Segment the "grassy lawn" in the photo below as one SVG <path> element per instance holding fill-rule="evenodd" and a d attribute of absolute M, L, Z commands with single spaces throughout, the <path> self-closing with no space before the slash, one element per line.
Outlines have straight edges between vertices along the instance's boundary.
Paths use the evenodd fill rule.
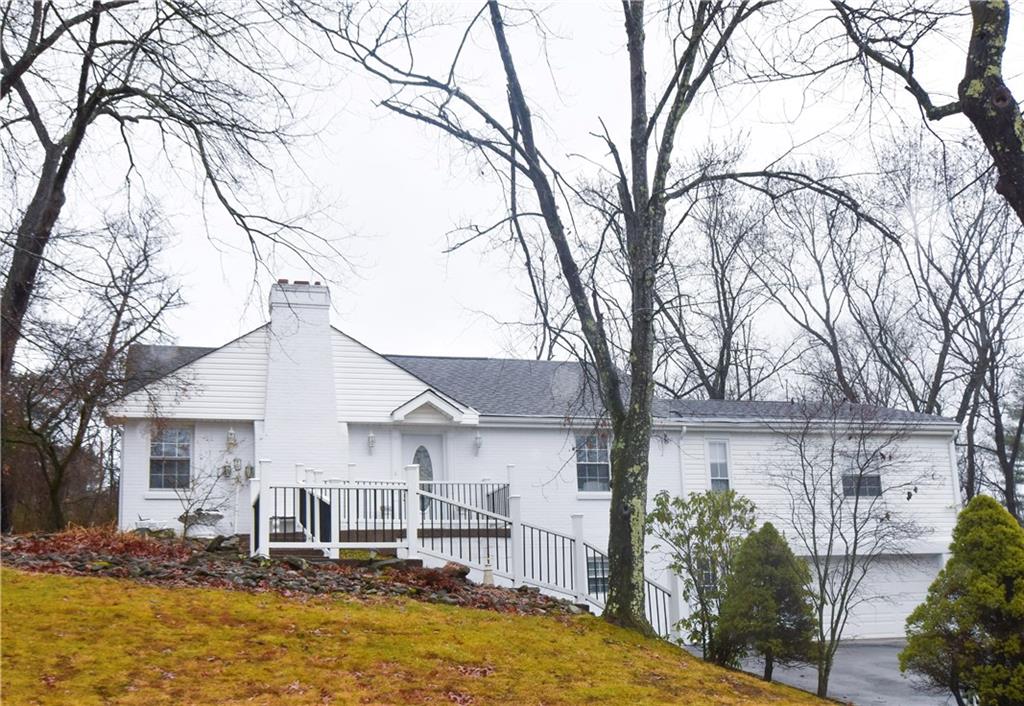
<path fill-rule="evenodd" d="M 767 704 L 824 704 L 807 694 L 706 665 L 672 646 L 623 631 L 586 616 L 569 619 L 512 616 L 489 611 L 407 601 L 372 603 L 323 598 L 307 600 L 213 589 L 172 589 L 149 587 L 123 580 L 32 574 L 6 569 L 2 571 L 2 700 L 4 704 L 147 704 L 174 703 L 339 704 L 343 703 L 570 704 L 584 703 Z"/>

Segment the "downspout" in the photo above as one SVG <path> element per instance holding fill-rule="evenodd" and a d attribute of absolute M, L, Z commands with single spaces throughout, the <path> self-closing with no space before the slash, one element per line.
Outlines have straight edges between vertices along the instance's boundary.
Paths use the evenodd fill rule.
<path fill-rule="evenodd" d="M 684 497 L 686 489 L 685 478 L 685 472 L 684 453 L 683 446 L 687 431 L 686 425 L 685 424 L 680 427 L 678 447 L 678 453 L 680 489 L 680 497 Z"/>

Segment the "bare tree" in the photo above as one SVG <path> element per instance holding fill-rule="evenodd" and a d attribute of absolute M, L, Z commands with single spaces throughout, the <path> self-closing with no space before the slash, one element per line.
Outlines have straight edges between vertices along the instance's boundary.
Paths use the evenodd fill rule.
<path fill-rule="evenodd" d="M 192 538 L 195 528 L 214 526 L 224 517 L 224 513 L 229 507 L 234 498 L 226 492 L 220 481 L 220 469 L 205 469 L 199 468 L 190 473 L 188 485 L 173 489 L 183 511 L 178 520 L 182 526 L 182 539 Z"/>
<path fill-rule="evenodd" d="M 644 525 L 652 398 L 654 389 L 655 283 L 664 256 L 668 205 L 714 178 L 702 173 L 679 181 L 671 172 L 681 122 L 707 83 L 730 59 L 728 49 L 739 27 L 772 2 L 714 2 L 672 5 L 663 14 L 675 51 L 669 79 L 653 92 L 647 82 L 646 29 L 651 16 L 642 2 L 623 3 L 629 75 L 630 124 L 628 149 L 622 150 L 598 119 L 595 129 L 610 158 L 609 177 L 614 187 L 613 222 L 622 237 L 606 245 L 622 249 L 627 272 L 628 364 L 625 376 L 618 367 L 601 300 L 588 276 L 589 265 L 600 259 L 604 246 L 591 240 L 588 246 L 574 227 L 570 194 L 579 195 L 544 150 L 527 92 L 520 79 L 505 15 L 514 14 L 513 29 L 521 21 L 539 24 L 531 11 L 517 13 L 491 0 L 474 13 L 460 33 L 449 67 L 432 74 L 415 61 L 419 29 L 407 3 L 392 11 L 348 9 L 335 19 L 304 9 L 305 17 L 330 35 L 338 52 L 390 87 L 392 92 L 381 104 L 393 112 L 434 127 L 475 150 L 508 189 L 510 213 L 506 220 L 512 229 L 539 222 L 555 250 L 559 266 L 613 432 L 609 599 L 604 616 L 616 623 L 651 630 L 644 615 L 643 568 Z M 460 60 L 468 44 L 477 41 L 486 27 L 507 88 L 507 104 L 491 106 L 462 82 Z"/>
<path fill-rule="evenodd" d="M 242 199 L 253 170 L 269 174 L 268 148 L 287 143 L 290 108 L 281 74 L 288 65 L 279 16 L 269 4 L 237 2 L 208 4 L 186 0 L 162 3 L 113 0 L 64 5 L 48 0 L 7 0 L 0 9 L 0 60 L 2 75 L 0 129 L 4 166 L 25 189 L 24 201 L 13 209 L 11 226 L 4 229 L 4 243 L 13 249 L 0 302 L 3 338 L 0 375 L 8 379 L 38 276 L 69 194 L 70 181 L 76 173 L 100 175 L 109 170 L 109 159 L 93 159 L 87 149 L 91 135 L 120 139 L 127 160 L 126 187 L 130 189 L 134 173 L 149 170 L 149 152 L 161 153 L 174 166 L 182 163 L 174 148 L 183 148 L 215 200 L 245 234 L 257 263 L 265 247 L 280 244 L 305 257 L 314 245 L 313 234 L 294 221 L 252 211 Z M 137 153 L 147 156 L 137 164 Z"/>
<path fill-rule="evenodd" d="M 1003 61 L 1008 35 L 1011 3 L 1003 0 L 974 0 L 968 3 L 971 19 L 964 71 L 956 88 L 957 100 L 937 104 L 934 91 L 921 82 L 916 72 L 918 51 L 927 40 L 948 33 L 950 24 L 959 22 L 966 13 L 964 9 L 952 9 L 949 3 L 892 2 L 888 0 L 874 1 L 865 6 L 853 7 L 850 3 L 833 0 L 832 4 L 847 38 L 858 51 L 853 60 L 861 63 L 870 84 L 873 68 L 896 78 L 916 100 L 924 117 L 933 122 L 961 113 L 969 119 L 980 137 L 999 174 L 995 189 L 1015 212 L 1020 222 L 1024 223 L 1024 121 L 1019 104 L 1004 81 Z"/>
<path fill-rule="evenodd" d="M 900 448 L 909 427 L 875 408 L 844 402 L 802 403 L 795 422 L 777 425 L 781 451 L 775 465 L 769 469 L 769 482 L 782 494 L 782 502 L 776 513 L 799 552 L 807 556 L 811 572 L 810 592 L 818 622 L 815 659 L 818 672 L 817 694 L 826 698 L 833 660 L 849 616 L 858 605 L 872 598 L 865 595 L 864 581 L 880 557 L 907 554 L 908 544 L 926 531 L 914 521 L 907 510 L 926 475 L 914 470 L 913 460 Z"/>
<path fill-rule="evenodd" d="M 793 324 L 800 342 L 803 374 L 816 388 L 828 390 L 851 402 L 886 402 L 872 397 L 879 388 L 865 384 L 870 363 L 863 350 L 856 347 L 849 319 L 849 296 L 842 286 L 844 274 L 852 268 L 857 252 L 879 247 L 884 238 L 875 238 L 861 231 L 859 222 L 832 200 L 813 193 L 801 192 L 785 195 L 774 202 L 767 236 L 761 241 L 758 256 L 760 266 L 752 270 L 777 310 Z"/>
<path fill-rule="evenodd" d="M 757 399 L 765 387 L 775 382 L 790 361 L 793 345 L 774 346 L 754 323 L 770 300 L 755 273 L 763 264 L 758 260 L 766 207 L 735 184 L 722 182 L 712 185 L 691 208 L 685 209 L 683 221 L 675 227 L 693 231 L 674 235 L 658 295 L 664 331 L 658 337 L 659 352 L 664 359 L 661 388 L 672 397 L 704 396 L 709 399 Z"/>
<path fill-rule="evenodd" d="M 135 221 L 124 217 L 110 222 L 106 232 L 78 238 L 74 248 L 80 255 L 74 267 L 79 274 L 79 286 L 62 294 L 51 292 L 47 306 L 27 317 L 24 337 L 33 365 L 16 373 L 5 400 L 4 445 L 29 449 L 35 455 L 48 500 L 49 526 L 55 530 L 65 526 L 69 475 L 85 454 L 99 454 L 101 425 L 98 413 L 103 406 L 121 395 L 125 380 L 125 362 L 130 345 L 159 336 L 166 312 L 181 304 L 177 289 L 155 264 L 162 245 L 154 212 L 148 211 Z"/>
<path fill-rule="evenodd" d="M 509 212 L 495 225 L 480 227 L 479 233 L 498 233 L 497 225 L 507 226 L 508 238 L 519 245 L 534 296 L 543 297 L 527 232 L 541 232 L 554 251 L 559 277 L 574 314 L 574 330 L 580 338 L 613 433 L 609 553 L 609 596 L 604 616 L 613 622 L 650 631 L 644 612 L 643 569 L 644 528 L 652 401 L 655 387 L 656 289 L 672 234 L 670 213 L 698 192 L 717 182 L 735 182 L 774 197 L 781 191 L 808 190 L 827 195 L 873 228 L 885 229 L 837 184 L 780 167 L 740 170 L 713 159 L 687 165 L 676 154 L 684 120 L 701 97 L 746 74 L 738 65 L 763 58 L 745 27 L 766 17 L 775 0 L 669 3 L 650 11 L 641 0 L 623 1 L 629 104 L 628 147 L 598 116 L 589 133 L 606 152 L 602 160 L 583 160 L 598 169 L 597 179 L 569 179 L 556 162 L 557 147 L 547 148 L 535 105 L 521 79 L 510 33 L 523 27 L 533 29 L 542 53 L 547 32 L 541 17 L 530 8 L 516 8 L 491 0 L 474 9 L 459 28 L 405 2 L 389 7 L 355 5 L 339 12 L 312 4 L 296 5 L 295 12 L 329 38 L 336 52 L 376 80 L 388 92 L 379 105 L 399 115 L 437 129 L 471 151 L 504 191 Z M 672 59 L 659 86 L 649 84 L 648 27 L 661 27 Z M 450 31 L 451 59 L 433 68 L 419 49 Z M 501 73 L 504 95 L 493 97 L 470 77 L 488 62 Z"/>
<path fill-rule="evenodd" d="M 869 199 L 875 209 L 892 214 L 892 229 L 900 239 L 865 242 L 848 229 L 827 228 L 804 249 L 811 253 L 810 264 L 794 262 L 784 270 L 772 269 L 770 277 L 783 280 L 783 289 L 800 307 L 778 298 L 788 313 L 816 313 L 809 327 L 824 354 L 809 364 L 811 378 L 820 386 L 834 379 L 833 389 L 848 400 L 903 407 L 927 414 L 945 414 L 966 426 L 960 444 L 963 455 L 963 488 L 967 499 L 979 492 L 995 492 L 1018 517 L 1013 467 L 1017 458 L 1012 448 L 1000 457 L 1001 428 L 1016 401 L 1011 393 L 1013 372 L 1022 353 L 1020 338 L 1024 324 L 1024 230 L 1018 225 L 1005 201 L 993 193 L 987 170 L 969 144 L 929 150 L 920 139 L 895 145 L 882 157 L 880 175 Z M 801 288 L 801 272 L 817 272 L 817 298 L 810 299 L 811 288 Z M 805 223 L 810 209 L 799 212 Z"/>

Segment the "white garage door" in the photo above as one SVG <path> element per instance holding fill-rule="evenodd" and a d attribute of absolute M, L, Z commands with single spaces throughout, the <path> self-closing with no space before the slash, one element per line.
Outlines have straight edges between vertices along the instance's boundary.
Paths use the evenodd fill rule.
<path fill-rule="evenodd" d="M 875 561 L 861 585 L 860 596 L 869 599 L 856 606 L 849 617 L 843 639 L 899 638 L 905 636 L 905 620 L 915 607 L 922 602 L 941 565 L 939 554 L 893 557 L 879 557 Z"/>

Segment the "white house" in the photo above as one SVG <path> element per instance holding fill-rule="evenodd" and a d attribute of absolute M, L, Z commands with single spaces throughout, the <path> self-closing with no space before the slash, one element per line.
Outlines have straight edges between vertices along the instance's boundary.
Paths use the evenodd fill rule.
<path fill-rule="evenodd" d="M 545 587 L 587 583 L 586 592 L 600 591 L 600 550 L 606 547 L 609 509 L 608 438 L 580 363 L 379 354 L 331 325 L 329 289 L 314 283 L 281 281 L 270 290 L 270 322 L 218 348 L 139 346 L 130 353 L 132 381 L 122 400 L 107 410 L 110 421 L 124 426 L 119 522 L 124 529 L 147 523 L 177 527 L 185 505 L 198 502 L 217 511 L 208 521 L 221 533 L 249 534 L 266 542 L 310 527 L 298 540 L 320 541 L 325 550 L 400 540 L 401 526 L 384 533 L 379 522 L 412 522 L 412 499 L 402 512 L 391 505 L 374 519 L 377 534 L 353 534 L 343 490 L 372 480 L 382 495 L 403 488 L 411 471 L 432 482 L 418 501 L 421 541 L 427 557 L 443 559 L 453 548 L 429 549 L 425 544 L 445 532 L 424 525 L 437 519 L 459 543 L 473 541 L 474 533 L 452 528 L 479 508 L 485 521 L 498 523 L 515 514 L 501 535 L 509 577 L 533 576 Z M 650 491 L 677 495 L 727 486 L 752 499 L 768 520 L 780 515 L 781 492 L 768 480 L 767 469 L 786 466 L 780 428 L 798 417 L 801 407 L 793 403 L 660 400 L 650 454 Z M 905 428 L 901 456 L 913 482 L 912 502 L 893 497 L 926 531 L 899 555 L 888 556 L 868 578 L 864 594 L 882 597 L 857 606 L 846 633 L 847 638 L 901 636 L 905 616 L 923 597 L 946 552 L 960 499 L 953 446 L 956 423 L 937 417 L 883 409 L 885 419 Z M 663 558 L 649 556 L 649 575 L 664 585 Z M 567 550 L 580 559 L 567 577 L 556 577 Z M 291 504 L 292 525 L 281 526 L 282 509 L 270 509 L 272 491 L 275 503 Z M 305 489 L 320 489 L 323 504 L 302 505 Z M 319 507 L 326 534 L 317 537 L 309 514 Z M 444 519 L 444 497 L 463 504 Z M 476 567 L 484 562 L 479 556 L 460 556 Z M 375 509 L 384 503 L 374 494 Z"/>

